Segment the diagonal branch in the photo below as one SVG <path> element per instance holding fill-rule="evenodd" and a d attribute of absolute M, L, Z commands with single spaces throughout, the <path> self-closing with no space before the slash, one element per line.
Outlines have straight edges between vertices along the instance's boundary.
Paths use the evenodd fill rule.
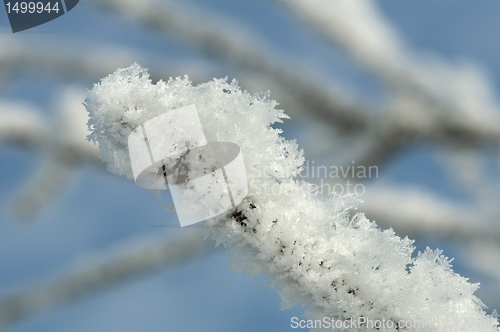
<path fill-rule="evenodd" d="M 407 140 L 398 140 L 399 132 L 406 132 L 408 136 L 452 146 L 479 146 L 492 145 L 496 147 L 500 146 L 500 130 L 499 107 L 490 84 L 479 69 L 470 65 L 458 67 L 450 65 L 444 62 L 417 57 L 407 50 L 403 42 L 393 27 L 378 12 L 373 1 L 367 0 L 356 1 L 342 0 L 333 2 L 326 0 L 301 1 L 297 0 L 279 0 L 299 18 L 316 29 L 328 40 L 338 46 L 376 76 L 386 83 L 395 94 L 394 98 L 389 105 L 388 125 L 379 127 L 379 150 L 385 146 L 388 151 L 394 150 L 392 142 L 400 142 L 400 146 L 406 144 Z M 385 134 L 385 128 L 391 128 L 389 135 Z M 387 152 L 381 151 L 381 156 L 385 156 Z"/>
<path fill-rule="evenodd" d="M 0 327 L 5 327 L 32 315 L 46 311 L 51 308 L 75 302 L 85 297 L 90 296 L 106 288 L 112 287 L 168 267 L 172 267 L 180 263 L 192 259 L 210 250 L 215 244 L 211 241 L 203 241 L 198 232 L 192 232 L 186 231 L 175 239 L 167 241 L 163 238 L 146 238 L 141 245 L 135 239 L 117 254 L 113 251 L 99 255 L 107 258 L 96 258 L 96 262 L 82 270 L 74 271 L 45 285 L 40 286 L 0 300 Z"/>
<path fill-rule="evenodd" d="M 441 93 L 434 92 L 433 87 L 447 85 L 441 81 L 453 78 L 459 82 L 480 81 L 486 90 L 471 89 L 472 93 L 488 93 L 489 85 L 483 82 L 474 71 L 459 71 L 440 63 L 435 64 L 437 75 L 431 66 L 420 60 L 416 61 L 403 47 L 392 27 L 381 19 L 370 1 L 353 2 L 345 1 L 331 3 L 323 0 L 307 1 L 289 1 L 284 3 L 305 20 L 311 22 L 331 40 L 387 82 L 400 96 L 385 107 L 388 111 L 384 116 L 374 114 L 361 105 L 347 101 L 326 84 L 305 74 L 304 69 L 274 54 L 246 30 L 234 22 L 204 11 L 202 15 L 185 9 L 177 4 L 149 1 L 142 2 L 110 0 L 98 1 L 93 0 L 92 4 L 121 15 L 133 21 L 166 34 L 177 36 L 183 41 L 195 46 L 208 56 L 218 58 L 235 65 L 246 72 L 261 78 L 267 87 L 286 92 L 288 98 L 282 98 L 287 109 L 297 108 L 329 124 L 343 135 L 357 136 L 368 131 L 374 132 L 373 149 L 368 149 L 368 155 L 355 158 L 371 164 L 379 164 L 396 154 L 408 143 L 415 139 L 455 146 L 500 146 L 500 121 L 488 118 L 496 104 L 486 101 L 482 102 L 484 113 L 490 114 L 483 117 L 472 115 L 473 121 L 448 114 L 466 113 L 470 115 L 474 113 L 458 107 L 459 103 L 451 103 L 447 96 L 456 94 L 459 85 Z M 414 113 L 412 118 L 423 118 L 413 122 L 407 121 L 408 112 L 400 109 L 406 107 L 408 98 L 412 105 L 409 109 Z M 289 107 L 286 99 L 293 100 L 294 107 Z M 427 127 L 421 127 L 421 123 L 427 123 Z"/>
<path fill-rule="evenodd" d="M 130 0 L 105 0 L 101 1 L 91 0 L 92 5 L 117 13 L 133 21 L 164 34 L 177 36 L 183 41 L 193 45 L 209 57 L 214 57 L 235 65 L 246 72 L 260 77 L 265 81 L 267 86 L 276 85 L 300 102 L 300 107 L 328 122 L 334 127 L 345 132 L 351 131 L 359 132 L 367 128 L 372 119 L 362 107 L 348 102 L 333 90 L 320 83 L 315 79 L 309 78 L 302 72 L 297 73 L 289 69 L 298 67 L 295 63 L 284 61 L 282 56 L 278 56 L 268 49 L 255 37 L 236 23 L 204 11 L 203 14 L 185 10 L 180 5 L 175 5 L 170 2 L 144 1 L 138 2 Z"/>

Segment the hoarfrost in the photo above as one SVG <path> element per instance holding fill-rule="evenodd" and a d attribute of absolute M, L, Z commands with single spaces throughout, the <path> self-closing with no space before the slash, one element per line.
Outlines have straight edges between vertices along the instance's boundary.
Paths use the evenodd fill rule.
<path fill-rule="evenodd" d="M 323 196 L 316 193 L 311 185 L 296 178 L 305 157 L 295 142 L 283 139 L 271 125 L 287 117 L 282 110 L 276 109 L 277 103 L 269 98 L 269 93 L 253 95 L 241 90 L 236 81 L 229 82 L 225 79 L 217 79 L 193 87 L 187 77 L 152 83 L 146 69 L 134 64 L 128 68 L 119 70 L 105 78 L 90 91 L 85 103 L 90 116 L 89 127 L 92 132 L 89 138 L 99 144 L 102 159 L 113 173 L 133 178 L 127 147 L 127 139 L 130 132 L 142 123 L 161 114 L 192 104 L 196 105 L 205 135 L 209 141 L 232 142 L 238 144 L 242 151 L 249 184 L 249 194 L 240 205 L 226 213 L 200 223 L 206 235 L 231 249 L 231 267 L 238 273 L 246 272 L 254 276 L 264 272 L 268 277 L 269 287 L 276 288 L 283 301 L 283 309 L 298 304 L 310 307 L 305 314 L 307 318 L 321 320 L 325 317 L 344 320 L 363 318 L 374 321 L 391 320 L 395 325 L 385 331 L 395 330 L 400 321 L 421 321 L 425 324 L 420 331 L 499 331 L 497 318 L 486 314 L 483 304 L 473 294 L 478 287 L 452 271 L 450 261 L 438 250 L 429 249 L 413 257 L 413 240 L 396 236 L 392 229 L 382 231 L 362 214 L 350 215 L 350 211 L 357 208 L 360 201 L 356 196 Z M 378 330 L 367 326 L 356 326 L 360 330 Z"/>

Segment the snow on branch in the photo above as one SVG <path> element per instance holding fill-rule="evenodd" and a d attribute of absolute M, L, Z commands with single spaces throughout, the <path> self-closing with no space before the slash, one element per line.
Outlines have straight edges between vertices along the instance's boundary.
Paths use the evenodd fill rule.
<path fill-rule="evenodd" d="M 131 131 L 146 121 L 159 115 L 195 103 L 204 129 L 209 137 L 239 145 L 244 158 L 249 186 L 249 195 L 240 205 L 226 213 L 200 223 L 206 235 L 231 248 L 231 267 L 239 273 L 246 272 L 254 276 L 265 272 L 269 277 L 270 287 L 277 287 L 285 308 L 298 303 L 309 307 L 306 315 L 311 319 L 330 317 L 345 319 L 364 317 L 375 320 L 422 320 L 428 323 L 435 319 L 448 322 L 464 320 L 474 322 L 466 331 L 498 331 L 498 321 L 485 313 L 483 303 L 473 294 L 478 287 L 452 271 L 450 261 L 438 250 L 428 250 L 413 257 L 413 240 L 396 236 L 392 229 L 381 231 L 361 213 L 350 217 L 349 211 L 358 207 L 359 199 L 353 196 L 324 196 L 315 194 L 311 185 L 296 178 L 304 159 L 295 142 L 283 139 L 270 125 L 286 117 L 283 111 L 275 109 L 276 103 L 265 94 L 252 95 L 241 90 L 235 81 L 230 83 L 220 78 L 194 87 L 187 79 L 178 78 L 152 84 L 146 70 L 135 64 L 128 68 L 118 70 L 94 86 L 86 100 L 86 106 L 90 116 L 91 139 L 99 143 L 102 159 L 113 173 L 133 178 L 126 140 Z M 436 328 L 426 330 L 449 331 L 448 326 L 444 324 Z"/>
<path fill-rule="evenodd" d="M 178 38 L 183 42 L 193 45 L 206 55 L 210 57 L 216 57 L 230 64 L 235 65 L 246 73 L 256 76 L 267 86 L 276 86 L 297 102 L 301 110 L 305 110 L 344 132 L 350 131 L 360 131 L 369 127 L 370 123 L 374 120 L 364 108 L 344 98 L 327 84 L 305 74 L 305 69 L 295 73 L 290 68 L 303 68 L 281 56 L 268 47 L 249 31 L 233 20 L 213 14 L 206 10 L 197 13 L 192 7 L 188 10 L 179 4 L 168 1 L 159 2 L 154 0 L 143 1 L 140 5 L 134 0 L 107 0 L 99 1 L 93 0 L 89 2 L 96 6 L 116 13 L 132 21 L 147 27 Z M 175 75 L 167 75 L 163 77 L 169 77 Z"/>
<path fill-rule="evenodd" d="M 371 147 L 359 159 L 365 164 L 384 164 L 407 144 L 419 139 L 459 147 L 500 146 L 500 121 L 495 113 L 498 108 L 489 83 L 482 72 L 474 66 L 468 64 L 452 67 L 442 61 L 416 58 L 409 52 L 392 27 L 382 19 L 371 1 L 284 1 L 298 16 L 311 23 L 349 54 L 385 80 L 397 94 L 388 104 L 377 107 L 386 111 L 384 116 L 376 115 L 360 103 L 347 99 L 328 82 L 308 74 L 306 68 L 289 61 L 284 55 L 279 56 L 239 24 L 227 18 L 218 16 L 206 10 L 201 13 L 176 3 L 151 0 L 142 2 L 140 6 L 134 1 L 103 0 L 90 2 L 97 6 L 117 13 L 134 22 L 175 37 L 195 46 L 206 55 L 219 58 L 242 69 L 245 74 L 259 77 L 266 86 L 285 93 L 282 103 L 290 110 L 296 108 L 327 123 L 342 134 L 358 136 L 371 131 Z"/>

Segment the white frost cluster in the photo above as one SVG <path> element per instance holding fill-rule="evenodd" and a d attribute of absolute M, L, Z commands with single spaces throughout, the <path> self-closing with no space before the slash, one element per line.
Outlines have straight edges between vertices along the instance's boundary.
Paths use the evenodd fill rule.
<path fill-rule="evenodd" d="M 232 142 L 240 146 L 245 163 L 249 186 L 249 195 L 237 208 L 199 224 L 210 237 L 232 249 L 231 267 L 236 271 L 257 275 L 262 272 L 268 275 L 272 287 L 277 286 L 284 307 L 290 307 L 298 303 L 309 307 L 305 314 L 308 319 L 321 320 L 325 317 L 346 320 L 362 317 L 374 321 L 391 320 L 395 325 L 385 331 L 408 330 L 397 326 L 400 321 L 420 321 L 426 323 L 419 331 L 499 331 L 497 319 L 485 313 L 483 304 L 473 294 L 478 287 L 452 271 L 449 260 L 441 255 L 441 251 L 428 249 L 412 258 L 413 240 L 396 236 L 392 230 L 381 231 L 361 213 L 351 217 L 349 211 L 358 207 L 359 199 L 354 196 L 324 196 L 315 194 L 310 184 L 295 179 L 305 158 L 295 141 L 288 141 L 279 136 L 280 131 L 269 126 L 287 117 L 266 94 L 253 95 L 241 90 L 235 81 L 229 83 L 224 79 L 217 79 L 194 87 L 187 78 L 177 78 L 152 84 L 146 69 L 135 64 L 128 68 L 119 70 L 105 78 L 91 90 L 86 100 L 86 106 L 90 115 L 89 126 L 92 133 L 89 137 L 100 145 L 101 155 L 111 172 L 133 178 L 127 147 L 129 133 L 142 123 L 165 112 L 195 104 L 206 136 L 209 141 Z M 356 330 L 378 330 L 365 326 L 359 326 Z"/>

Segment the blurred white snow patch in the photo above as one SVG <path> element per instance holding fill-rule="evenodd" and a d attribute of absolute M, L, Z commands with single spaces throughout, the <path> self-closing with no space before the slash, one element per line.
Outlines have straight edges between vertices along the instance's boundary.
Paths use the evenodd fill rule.
<path fill-rule="evenodd" d="M 87 137 L 90 133 L 88 126 L 89 116 L 83 103 L 87 94 L 87 90 L 82 87 L 71 86 L 66 88 L 61 91 L 61 96 L 58 102 L 58 115 L 56 125 L 58 129 L 56 132 L 61 136 L 58 138 L 66 144 L 88 146 L 89 149 L 94 149 L 97 154 L 98 150 L 95 145 L 88 141 Z"/>
<path fill-rule="evenodd" d="M 18 102 L 13 102 L 6 100 L 0 100 L 0 139 L 5 138 L 26 135 L 44 130 L 45 124 L 36 107 L 28 103 Z"/>

